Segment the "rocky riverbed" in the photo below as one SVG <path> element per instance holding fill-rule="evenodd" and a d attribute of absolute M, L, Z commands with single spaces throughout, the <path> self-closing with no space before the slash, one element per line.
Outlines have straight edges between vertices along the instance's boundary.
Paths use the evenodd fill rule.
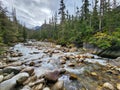
<path fill-rule="evenodd" d="M 0 90 L 120 90 L 120 56 L 116 59 L 102 58 L 92 54 L 84 52 L 81 50 L 74 47 L 69 48 L 63 47 L 59 46 L 61 45 L 56 45 L 52 43 L 46 42 L 30 42 L 26 43 L 21 43 L 17 44 L 4 53 L 4 57 L 0 57 Z"/>

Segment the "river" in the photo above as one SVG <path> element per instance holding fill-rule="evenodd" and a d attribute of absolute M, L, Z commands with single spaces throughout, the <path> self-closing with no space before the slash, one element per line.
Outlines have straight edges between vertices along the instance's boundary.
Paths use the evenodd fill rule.
<path fill-rule="evenodd" d="M 28 43 L 21 43 L 17 44 L 13 47 L 11 47 L 9 51 L 14 53 L 15 54 L 17 53 L 22 54 L 17 56 L 13 55 L 13 56 L 9 53 L 7 54 L 7 58 L 9 62 L 5 65 L 9 64 L 7 65 L 11 64 L 13 66 L 15 65 L 11 63 L 19 62 L 23 62 L 25 63 L 15 66 L 16 67 L 20 67 L 24 68 L 29 67 L 35 68 L 34 69 L 35 76 L 39 77 L 45 73 L 45 72 L 50 71 L 58 70 L 63 69 L 67 72 L 59 76 L 58 80 L 60 80 L 64 81 L 64 88 L 63 90 L 103 90 L 109 90 L 105 88 L 109 88 L 110 90 L 110 86 L 106 87 L 104 85 L 105 83 L 109 83 L 114 89 L 114 90 L 118 90 L 116 85 L 120 83 L 120 66 L 115 66 L 109 62 L 113 61 L 112 60 L 107 58 L 103 58 L 89 53 L 85 53 L 80 50 L 71 48 L 62 47 L 59 45 L 55 45 L 54 43 L 44 42 L 33 42 L 29 41 Z M 24 89 L 19 89 L 22 90 L 26 90 Z"/>

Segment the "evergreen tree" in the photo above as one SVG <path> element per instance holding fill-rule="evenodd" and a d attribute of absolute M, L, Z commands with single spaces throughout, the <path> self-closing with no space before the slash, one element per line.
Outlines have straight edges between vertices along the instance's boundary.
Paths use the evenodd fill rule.
<path fill-rule="evenodd" d="M 64 2 L 64 0 L 61 0 L 60 3 L 60 7 L 58 15 L 59 13 L 61 16 L 61 24 L 65 22 L 65 7 L 66 9 Z"/>
<path fill-rule="evenodd" d="M 82 8 L 82 12 L 81 10 L 82 14 L 81 17 L 82 15 L 82 20 L 85 20 L 88 24 L 89 22 L 89 17 L 90 13 L 89 8 L 90 3 L 89 5 L 89 0 L 82 0 L 83 3 Z"/>
<path fill-rule="evenodd" d="M 97 9 L 98 11 L 98 7 L 97 3 L 98 5 L 98 0 L 95 0 L 94 8 L 93 8 L 92 21 L 92 27 L 94 28 L 94 32 L 98 31 L 99 27 L 99 23 L 98 25 L 99 22 L 99 18 L 98 13 Z"/>

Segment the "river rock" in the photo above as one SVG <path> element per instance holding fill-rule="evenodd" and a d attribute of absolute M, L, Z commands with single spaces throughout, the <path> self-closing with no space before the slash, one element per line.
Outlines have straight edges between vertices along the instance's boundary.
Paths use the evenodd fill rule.
<path fill-rule="evenodd" d="M 120 90 L 120 83 L 117 83 L 117 89 Z"/>
<path fill-rule="evenodd" d="M 119 57 L 115 59 L 116 62 L 120 62 L 120 57 Z"/>
<path fill-rule="evenodd" d="M 27 85 L 27 84 L 36 80 L 37 80 L 37 76 L 35 75 L 33 76 L 28 78 L 23 84 L 23 85 Z"/>
<path fill-rule="evenodd" d="M 76 52 L 77 50 L 77 48 L 75 47 L 72 48 L 68 51 L 72 52 Z"/>
<path fill-rule="evenodd" d="M 46 87 L 42 90 L 50 90 L 50 88 L 48 87 Z"/>
<path fill-rule="evenodd" d="M 30 90 L 32 89 L 28 86 L 25 86 L 21 89 L 19 90 Z"/>
<path fill-rule="evenodd" d="M 91 75 L 96 77 L 97 75 L 97 73 L 95 72 L 91 72 Z"/>
<path fill-rule="evenodd" d="M 75 67 L 75 64 L 73 63 L 69 63 L 68 66 L 71 67 Z"/>
<path fill-rule="evenodd" d="M 53 86 L 51 89 L 54 90 L 63 90 L 64 88 L 64 81 L 57 81 Z"/>
<path fill-rule="evenodd" d="M 21 70 L 21 68 L 17 67 L 10 66 L 3 69 L 4 74 L 5 73 L 9 73 L 9 74 L 13 72 L 15 73 L 13 74 L 18 74 Z"/>
<path fill-rule="evenodd" d="M 0 75 L 3 74 L 3 69 L 0 69 Z"/>
<path fill-rule="evenodd" d="M 4 77 L 3 75 L 0 75 L 0 83 L 3 81 Z"/>
<path fill-rule="evenodd" d="M 61 61 L 60 59 L 60 64 L 65 64 L 66 62 L 63 58 Z"/>
<path fill-rule="evenodd" d="M 7 80 L 13 77 L 15 75 L 12 71 L 12 73 L 7 75 L 7 76 L 4 77 L 4 80 Z"/>
<path fill-rule="evenodd" d="M 31 87 L 32 87 L 41 83 L 45 83 L 45 79 L 43 77 L 42 79 L 38 79 L 37 81 L 29 83 L 28 85 Z"/>
<path fill-rule="evenodd" d="M 78 78 L 78 76 L 72 73 L 71 73 L 69 78 L 71 79 L 69 80 L 77 80 Z"/>
<path fill-rule="evenodd" d="M 56 45 L 56 48 L 59 49 L 61 48 L 61 45 Z"/>
<path fill-rule="evenodd" d="M 28 75 L 32 75 L 34 72 L 34 68 L 32 67 L 26 67 L 20 72 L 26 72 L 30 74 Z"/>
<path fill-rule="evenodd" d="M 32 61 L 28 64 L 31 66 L 35 66 L 35 62 Z"/>
<path fill-rule="evenodd" d="M 23 72 L 25 73 L 20 73 L 15 76 L 12 78 L 1 83 L 0 84 L 1 90 L 14 90 L 12 89 L 16 86 L 14 85 L 17 85 L 17 81 L 20 81 L 20 79 L 22 83 L 27 77 L 28 79 L 29 75 L 30 74 Z M 23 80 L 23 81 L 22 82 L 22 80 Z"/>
<path fill-rule="evenodd" d="M 59 77 L 60 71 L 56 70 L 52 71 L 49 71 L 45 73 L 45 79 L 51 82 L 56 82 L 57 81 Z"/>
<path fill-rule="evenodd" d="M 103 87 L 111 90 L 115 90 L 114 89 L 113 85 L 108 82 L 107 82 L 103 84 Z"/>
<path fill-rule="evenodd" d="M 33 86 L 32 90 L 42 90 L 43 86 L 43 84 L 41 82 L 40 84 Z"/>
<path fill-rule="evenodd" d="M 63 68 L 59 70 L 60 74 L 64 74 L 66 71 L 66 69 L 63 69 Z"/>

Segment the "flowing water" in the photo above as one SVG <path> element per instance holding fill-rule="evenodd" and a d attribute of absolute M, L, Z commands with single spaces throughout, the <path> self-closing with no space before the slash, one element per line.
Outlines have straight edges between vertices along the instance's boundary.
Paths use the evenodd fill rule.
<path fill-rule="evenodd" d="M 9 48 L 11 49 L 11 51 L 22 53 L 23 56 L 19 57 L 12 57 L 8 56 L 8 58 L 14 60 L 18 59 L 19 61 L 23 61 L 27 62 L 22 66 L 29 66 L 30 62 L 34 62 L 36 64 L 30 67 L 34 67 L 35 71 L 35 73 L 38 77 L 45 73 L 46 71 L 51 70 L 59 69 L 63 68 L 67 70 L 68 73 L 63 75 L 58 79 L 64 81 L 64 85 L 66 89 L 67 90 L 100 90 L 95 88 L 101 87 L 104 82 L 111 82 L 114 84 L 116 83 L 116 79 L 112 79 L 113 77 L 110 78 L 110 76 L 110 75 L 106 73 L 105 72 L 103 77 L 102 75 L 103 73 L 106 69 L 106 65 L 108 64 L 106 60 L 108 60 L 94 55 L 87 53 L 81 54 L 84 55 L 88 56 L 92 56 L 95 58 L 86 58 L 84 59 L 84 63 L 80 63 L 78 64 L 75 59 L 76 58 L 72 59 L 66 60 L 66 63 L 61 65 L 60 62 L 61 57 L 67 56 L 71 56 L 80 55 L 80 53 L 79 51 L 71 52 L 65 52 L 62 50 L 56 47 L 56 45 L 50 43 L 42 42 L 30 42 L 26 45 L 22 43 L 17 44 L 13 47 Z M 74 74 L 74 76 L 78 79 L 72 80 L 70 78 L 70 74 Z M 69 67 L 69 63 L 72 63 L 70 62 L 75 63 L 75 66 L 73 67 Z M 49 51 L 54 51 L 54 53 L 47 53 L 47 49 Z M 92 75 L 91 72 L 94 72 L 98 75 Z M 108 79 L 105 77 L 107 77 L 110 79 Z M 31 45 L 28 45 L 29 44 Z"/>

